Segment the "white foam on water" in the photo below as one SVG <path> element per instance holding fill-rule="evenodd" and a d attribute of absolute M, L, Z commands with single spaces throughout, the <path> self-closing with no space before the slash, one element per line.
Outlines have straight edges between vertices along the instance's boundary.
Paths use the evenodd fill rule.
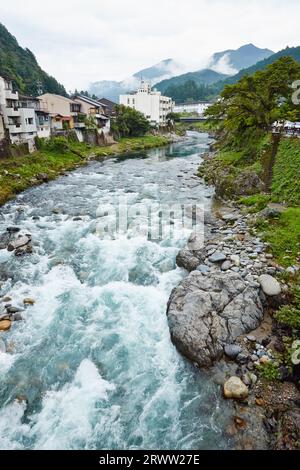
<path fill-rule="evenodd" d="M 30 432 L 31 437 L 35 439 L 35 448 L 44 450 L 47 449 L 71 449 L 86 448 L 89 441 L 93 434 L 93 430 L 98 420 L 98 411 L 99 403 L 108 399 L 108 393 L 114 389 L 114 385 L 109 383 L 102 378 L 92 361 L 86 359 L 81 362 L 75 375 L 73 382 L 65 385 L 61 390 L 47 392 L 42 403 L 42 408 L 39 414 L 32 417 L 32 426 Z"/>
<path fill-rule="evenodd" d="M 28 433 L 30 429 L 28 425 L 22 423 L 22 419 L 27 405 L 23 402 L 15 401 L 14 402 L 1 409 L 0 418 L 0 450 L 20 450 L 24 448 L 23 443 L 24 438 Z"/>

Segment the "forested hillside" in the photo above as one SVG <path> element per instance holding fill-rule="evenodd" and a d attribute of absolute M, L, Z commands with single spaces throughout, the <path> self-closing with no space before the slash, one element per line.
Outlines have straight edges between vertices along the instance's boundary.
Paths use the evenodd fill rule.
<path fill-rule="evenodd" d="M 47 92 L 54 93 L 66 96 L 67 94 L 64 86 L 57 82 L 57 80 L 42 70 L 37 61 L 34 55 L 29 49 L 20 47 L 15 37 L 11 35 L 4 25 L 0 24 L 0 76 L 2 75 L 7 76 L 12 79 L 17 89 L 24 94 L 37 95 L 40 88 L 45 93 Z"/>

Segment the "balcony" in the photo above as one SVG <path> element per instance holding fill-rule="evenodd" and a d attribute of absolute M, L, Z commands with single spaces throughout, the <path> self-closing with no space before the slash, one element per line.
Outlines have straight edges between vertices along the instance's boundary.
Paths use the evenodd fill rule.
<path fill-rule="evenodd" d="M 5 89 L 5 98 L 8 100 L 17 100 L 19 99 L 18 92 L 14 92 L 14 91 L 9 89 Z"/>
<path fill-rule="evenodd" d="M 6 113 L 8 117 L 19 117 L 20 115 L 20 111 L 18 107 L 6 107 Z"/>
<path fill-rule="evenodd" d="M 8 124 L 9 132 L 13 134 L 22 133 L 23 131 L 21 123 L 13 123 L 15 124 L 10 123 Z"/>

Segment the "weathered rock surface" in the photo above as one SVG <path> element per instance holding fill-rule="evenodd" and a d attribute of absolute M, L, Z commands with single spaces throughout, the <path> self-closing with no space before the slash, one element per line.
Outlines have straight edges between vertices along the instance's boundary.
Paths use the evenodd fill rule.
<path fill-rule="evenodd" d="M 280 295 L 281 291 L 281 287 L 278 281 L 273 277 L 269 275 L 264 274 L 259 277 L 259 281 L 261 285 L 263 292 L 268 296 L 275 296 Z"/>
<path fill-rule="evenodd" d="M 234 343 L 237 337 L 248 333 L 258 327 L 263 317 L 263 308 L 259 294 L 259 288 L 253 287 L 238 274 L 230 272 L 225 273 L 214 272 L 204 277 L 199 271 L 194 271 L 173 290 L 168 305 L 167 314 L 172 340 L 182 353 L 201 367 L 211 367 L 214 362 L 222 357 L 225 345 Z"/>
<path fill-rule="evenodd" d="M 242 381 L 240 378 L 236 377 L 232 377 L 227 381 L 225 382 L 224 387 L 224 397 L 230 399 L 245 399 L 247 398 L 249 393 L 248 388 Z"/>

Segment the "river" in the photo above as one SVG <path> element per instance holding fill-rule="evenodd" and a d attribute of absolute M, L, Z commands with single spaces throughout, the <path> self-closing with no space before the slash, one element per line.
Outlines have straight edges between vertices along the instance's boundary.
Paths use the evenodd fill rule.
<path fill-rule="evenodd" d="M 210 380 L 208 374 L 200 371 L 181 356 L 171 343 L 166 315 L 166 306 L 171 291 L 185 275 L 184 271 L 176 267 L 175 258 L 184 241 L 168 239 L 154 242 L 134 233 L 116 233 L 114 237 L 99 236 L 95 227 L 100 208 L 122 196 L 127 196 L 131 202 L 169 202 L 199 203 L 210 209 L 212 190 L 203 186 L 195 176 L 201 155 L 208 147 L 209 139 L 206 134 L 190 133 L 187 140 L 166 147 L 124 157 L 92 162 L 50 183 L 28 190 L 1 208 L 0 233 L 5 231 L 8 226 L 15 225 L 32 234 L 34 253 L 20 259 L 5 250 L 0 250 L 0 275 L 1 295 L 13 297 L 13 305 L 22 306 L 24 298 L 29 297 L 36 301 L 23 314 L 25 321 L 14 323 L 10 331 L 1 335 L 9 352 L 0 354 L 0 449 L 226 449 L 232 446 L 223 432 L 230 419 L 231 408 L 220 396 L 220 389 Z"/>

